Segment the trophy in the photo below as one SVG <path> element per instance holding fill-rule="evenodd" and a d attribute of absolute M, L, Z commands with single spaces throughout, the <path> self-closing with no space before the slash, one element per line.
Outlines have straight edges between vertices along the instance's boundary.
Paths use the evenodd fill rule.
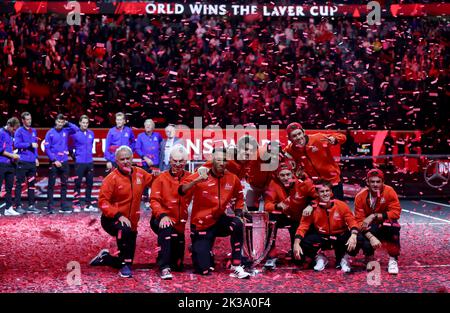
<path fill-rule="evenodd" d="M 244 233 L 243 256 L 246 257 L 251 264 L 252 268 L 256 267 L 267 255 L 275 239 L 275 222 L 269 221 L 269 216 L 267 212 L 246 212 L 245 215 L 249 222 L 244 223 Z"/>

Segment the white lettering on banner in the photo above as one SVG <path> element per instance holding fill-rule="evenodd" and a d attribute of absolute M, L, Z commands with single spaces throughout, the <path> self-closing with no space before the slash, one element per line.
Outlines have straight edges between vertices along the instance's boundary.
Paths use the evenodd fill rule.
<path fill-rule="evenodd" d="M 232 5 L 233 15 L 243 15 L 256 14 L 257 12 L 257 6 L 251 5 Z"/>
<path fill-rule="evenodd" d="M 200 153 L 200 139 L 195 139 L 195 145 L 191 140 L 187 140 L 186 143 L 186 148 L 188 151 L 188 152 L 192 151 L 194 155 L 199 155 Z"/>
<path fill-rule="evenodd" d="M 336 13 L 338 9 L 336 6 L 312 6 L 310 9 L 310 14 L 313 16 L 334 16 L 334 13 Z"/>
<path fill-rule="evenodd" d="M 292 16 L 305 16 L 302 6 L 275 6 L 270 12 L 270 8 L 267 6 L 263 6 L 263 15 L 266 16 L 287 16 L 285 15 Z"/>
<path fill-rule="evenodd" d="M 207 139 L 203 141 L 203 148 L 204 146 L 202 153 L 205 154 L 211 154 L 213 149 L 212 143 L 212 139 Z"/>
<path fill-rule="evenodd" d="M 96 144 L 100 142 L 100 139 L 96 138 L 95 138 L 93 142 L 93 146 L 92 151 L 93 154 L 96 154 Z"/>
<path fill-rule="evenodd" d="M 148 3 L 150 4 L 147 4 L 145 9 L 147 14 L 166 14 L 170 15 L 175 14 L 183 14 L 184 12 L 184 6 L 181 4 L 170 4 L 160 3 L 156 4 L 152 3 Z"/>
<path fill-rule="evenodd" d="M 199 14 L 208 15 L 226 15 L 227 13 L 226 5 L 215 5 L 207 4 L 209 5 L 197 4 L 190 4 L 189 7 L 192 14 L 194 14 L 201 15 Z"/>
<path fill-rule="evenodd" d="M 104 155 L 106 144 L 106 138 L 104 138 L 101 140 L 102 144 L 102 152 Z"/>

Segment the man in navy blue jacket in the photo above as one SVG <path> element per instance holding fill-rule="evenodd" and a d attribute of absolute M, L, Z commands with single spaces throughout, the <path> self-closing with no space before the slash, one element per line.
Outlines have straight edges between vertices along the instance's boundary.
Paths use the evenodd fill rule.
<path fill-rule="evenodd" d="M 8 120 L 6 126 L 0 129 L 0 191 L 2 188 L 3 181 L 5 181 L 5 196 L 0 196 L 0 211 L 4 211 L 5 216 L 14 216 L 21 214 L 15 211 L 12 205 L 12 193 L 15 171 L 15 162 L 19 159 L 20 155 L 13 153 L 13 137 L 15 132 L 20 125 L 19 120 L 14 117 L 9 119 Z"/>
<path fill-rule="evenodd" d="M 71 151 L 73 148 L 73 152 L 75 161 L 75 172 L 77 177 L 75 180 L 74 207 L 73 205 L 74 212 L 81 212 L 81 184 L 84 176 L 86 179 L 86 194 L 84 211 L 89 212 L 94 212 L 98 211 L 96 207 L 92 205 L 92 198 L 91 198 L 94 176 L 93 152 L 94 132 L 88 129 L 89 123 L 89 119 L 87 115 L 82 115 L 79 120 L 79 130 L 75 134 L 71 136 L 72 141 Z"/>
<path fill-rule="evenodd" d="M 155 124 L 152 119 L 147 119 L 144 123 L 145 132 L 141 133 L 137 136 L 136 147 L 136 153 L 141 157 L 142 161 L 142 168 L 148 172 L 148 173 L 152 173 L 152 167 L 159 168 L 160 145 L 162 140 L 162 136 L 158 133 L 154 132 Z M 148 188 L 145 188 L 143 196 L 143 200 L 147 209 L 149 206 L 149 201 Z"/>
<path fill-rule="evenodd" d="M 105 155 L 107 170 L 110 171 L 113 167 L 117 167 L 115 163 L 115 152 L 119 146 L 125 145 L 129 147 L 134 151 L 135 149 L 135 137 L 133 132 L 130 127 L 124 125 L 126 124 L 124 112 L 117 112 L 116 115 L 116 127 L 111 128 L 108 133 L 106 139 L 105 151 Z"/>
<path fill-rule="evenodd" d="M 46 133 L 45 140 L 45 151 L 49 159 L 50 165 L 47 196 L 48 198 L 48 214 L 54 214 L 54 188 L 57 174 L 60 178 L 61 182 L 61 206 L 60 213 L 72 213 L 72 208 L 66 204 L 67 198 L 67 182 L 69 173 L 68 154 L 69 156 L 68 140 L 69 136 L 77 132 L 80 129 L 75 125 L 66 121 L 64 115 L 58 114 L 55 121 L 55 127 L 51 129 Z"/>
<path fill-rule="evenodd" d="M 32 121 L 32 115 L 28 112 L 23 112 L 21 116 L 23 126 L 18 129 L 15 133 L 14 140 L 14 147 L 18 150 L 17 152 L 20 157 L 19 161 L 17 162 L 16 175 L 15 200 L 16 211 L 20 213 L 41 213 L 35 206 L 35 184 L 37 169 L 39 165 L 37 150 L 38 146 L 37 130 L 31 127 Z M 25 210 L 22 206 L 22 188 L 25 183 L 27 180 L 28 198 L 28 208 Z"/>

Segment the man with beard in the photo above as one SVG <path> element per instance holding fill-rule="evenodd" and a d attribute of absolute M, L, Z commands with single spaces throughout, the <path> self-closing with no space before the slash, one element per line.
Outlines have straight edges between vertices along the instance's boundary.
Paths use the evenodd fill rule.
<path fill-rule="evenodd" d="M 194 267 L 197 273 L 204 275 L 210 274 L 214 269 L 212 254 L 214 242 L 216 237 L 223 237 L 230 236 L 231 252 L 231 270 L 233 271 L 229 276 L 241 279 L 250 277 L 249 273 L 245 271 L 242 265 L 243 221 L 238 217 L 242 215 L 244 204 L 242 186 L 238 177 L 227 170 L 226 169 L 226 148 L 214 148 L 212 155 L 212 167 L 208 174 L 204 174 L 200 175 L 198 172 L 188 176 L 179 188 L 179 195 L 186 195 L 187 192 L 192 192 L 193 200 L 191 219 L 192 258 Z M 235 216 L 228 216 L 225 209 L 230 205 L 234 206 Z"/>
<path fill-rule="evenodd" d="M 28 112 L 24 112 L 21 116 L 23 126 L 16 131 L 14 138 L 14 146 L 18 151 L 20 158 L 17 164 L 16 175 L 15 201 L 16 207 L 16 211 L 23 213 L 33 213 L 37 214 L 41 212 L 35 207 L 35 185 L 37 170 L 38 165 L 39 167 L 38 155 L 37 151 L 38 145 L 37 130 L 31 127 L 32 121 L 32 115 Z M 25 183 L 27 180 L 28 198 L 28 208 L 25 210 L 22 206 L 22 188 Z"/>

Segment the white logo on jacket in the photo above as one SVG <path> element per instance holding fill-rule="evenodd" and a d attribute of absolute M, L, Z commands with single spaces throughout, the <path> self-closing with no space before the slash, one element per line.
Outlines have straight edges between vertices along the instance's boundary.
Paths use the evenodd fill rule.
<path fill-rule="evenodd" d="M 142 184 L 142 182 L 140 178 L 137 178 L 136 183 L 138 185 Z"/>
<path fill-rule="evenodd" d="M 232 185 L 231 185 L 228 183 L 226 183 L 224 189 L 227 190 L 231 190 L 232 189 Z"/>
<path fill-rule="evenodd" d="M 336 220 L 340 220 L 341 218 L 340 214 L 338 212 L 334 212 L 333 219 Z"/>

